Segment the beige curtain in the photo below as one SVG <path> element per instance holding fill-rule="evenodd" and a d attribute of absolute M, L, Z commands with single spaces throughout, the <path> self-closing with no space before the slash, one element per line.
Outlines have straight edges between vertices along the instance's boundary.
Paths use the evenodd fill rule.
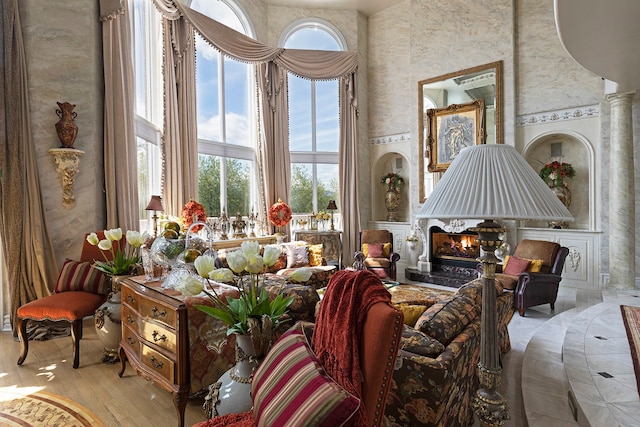
<path fill-rule="evenodd" d="M 264 62 L 257 65 L 258 82 L 260 97 L 260 127 L 261 131 L 259 151 L 260 159 L 260 173 L 263 189 L 260 210 L 265 214 L 267 209 L 279 199 L 286 201 L 290 198 L 290 186 L 291 180 L 287 114 L 288 108 L 287 85 L 287 72 L 272 62 Z M 290 230 L 281 230 L 287 234 Z"/>
<path fill-rule="evenodd" d="M 18 4 L 18 0 L 3 0 L 1 5 L 3 22 L 1 43 L 0 101 L 2 105 L 0 120 L 0 128 L 3 144 L 0 153 L 0 229 L 10 292 L 10 319 L 15 331 L 16 311 L 20 306 L 37 298 L 49 295 L 57 277 L 58 271 L 46 224 L 45 212 L 41 196 L 34 145 L 31 130 L 26 64 Z"/>
<path fill-rule="evenodd" d="M 359 168 L 358 161 L 357 118 L 358 114 L 357 91 L 355 73 L 340 79 L 339 89 L 340 93 L 340 115 L 341 119 L 340 134 L 339 180 L 341 190 L 340 199 L 343 216 L 343 262 L 347 265 L 353 265 L 353 255 L 358 247 L 358 237 L 360 229 L 360 221 L 358 183 Z"/>
<path fill-rule="evenodd" d="M 104 72 L 104 157 L 107 228 L 120 227 L 124 230 L 139 230 L 139 210 L 137 176 L 137 147 L 134 128 L 134 78 L 132 62 L 130 23 L 126 0 L 100 0 L 100 11 L 103 24 L 103 50 Z"/>

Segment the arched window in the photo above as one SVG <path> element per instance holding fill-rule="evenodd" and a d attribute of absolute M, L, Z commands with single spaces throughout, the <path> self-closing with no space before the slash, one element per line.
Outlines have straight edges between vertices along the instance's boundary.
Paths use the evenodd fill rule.
<path fill-rule="evenodd" d="M 240 213 L 246 216 L 253 208 L 256 197 L 256 106 L 254 66 L 225 57 L 196 34 L 196 83 L 197 105 L 198 147 L 199 156 L 198 171 L 198 182 L 199 188 L 198 201 L 204 205 L 208 216 L 219 216 L 223 208 L 230 217 Z M 202 0 L 192 0 L 190 7 L 247 36 L 254 37 L 254 33 L 246 16 L 237 4 L 229 0 L 218 1 Z"/>
<path fill-rule="evenodd" d="M 339 158 L 339 88 L 337 80 L 315 81 L 304 79 L 289 73 L 288 80 L 289 112 L 289 141 L 292 185 L 290 201 L 294 214 L 306 214 L 326 209 L 330 200 L 339 200 L 338 166 Z M 293 23 L 283 32 L 279 45 L 286 48 L 326 50 L 337 51 L 346 50 L 346 42 L 338 30 L 329 22 L 317 19 L 302 19 Z"/>

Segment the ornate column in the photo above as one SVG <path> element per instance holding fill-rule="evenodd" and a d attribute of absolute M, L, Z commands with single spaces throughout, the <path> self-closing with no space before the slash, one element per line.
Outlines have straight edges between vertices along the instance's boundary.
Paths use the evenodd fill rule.
<path fill-rule="evenodd" d="M 73 187 L 76 173 L 79 173 L 79 159 L 82 154 L 84 154 L 84 151 L 70 148 L 56 148 L 48 150 L 53 157 L 58 171 L 61 175 L 63 192 L 62 204 L 67 209 L 72 209 L 75 203 L 75 199 Z"/>
<path fill-rule="evenodd" d="M 635 289 L 635 192 L 632 105 L 634 92 L 609 94 L 606 99 L 611 104 L 609 186 L 609 287 L 623 289 Z"/>

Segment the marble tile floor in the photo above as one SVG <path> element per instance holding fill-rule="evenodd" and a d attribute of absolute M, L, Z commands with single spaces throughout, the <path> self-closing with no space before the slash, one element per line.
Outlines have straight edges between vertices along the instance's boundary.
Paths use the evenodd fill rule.
<path fill-rule="evenodd" d="M 590 426 L 594 427 L 625 426 L 640 426 L 640 401 L 636 388 L 629 348 L 619 308 L 620 304 L 640 306 L 640 291 L 623 291 L 617 290 L 589 291 L 561 286 L 554 310 L 547 304 L 528 309 L 524 318 L 516 312 L 509 325 L 512 348 L 502 359 L 503 372 L 501 392 L 508 404 L 510 419 L 503 424 L 507 427 L 541 427 Z M 614 376 L 614 380 L 608 382 L 597 372 L 608 372 Z M 569 390 L 574 392 L 576 404 L 572 406 L 569 402 Z M 573 415 L 574 411 L 578 413 L 578 422 Z M 442 288 L 436 285 L 424 284 L 431 287 Z M 608 338 L 603 341 L 595 336 Z M 473 425 L 480 425 L 477 419 Z"/>

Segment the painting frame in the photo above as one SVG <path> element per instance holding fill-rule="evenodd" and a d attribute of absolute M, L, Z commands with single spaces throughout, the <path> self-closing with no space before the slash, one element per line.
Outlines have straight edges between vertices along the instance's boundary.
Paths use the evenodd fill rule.
<path fill-rule="evenodd" d="M 446 107 L 426 110 L 425 119 L 428 131 L 425 144 L 428 152 L 428 172 L 444 172 L 463 147 L 484 144 L 486 135 L 484 129 L 485 104 L 483 99 L 478 99 L 471 102 L 462 104 L 452 104 Z"/>

